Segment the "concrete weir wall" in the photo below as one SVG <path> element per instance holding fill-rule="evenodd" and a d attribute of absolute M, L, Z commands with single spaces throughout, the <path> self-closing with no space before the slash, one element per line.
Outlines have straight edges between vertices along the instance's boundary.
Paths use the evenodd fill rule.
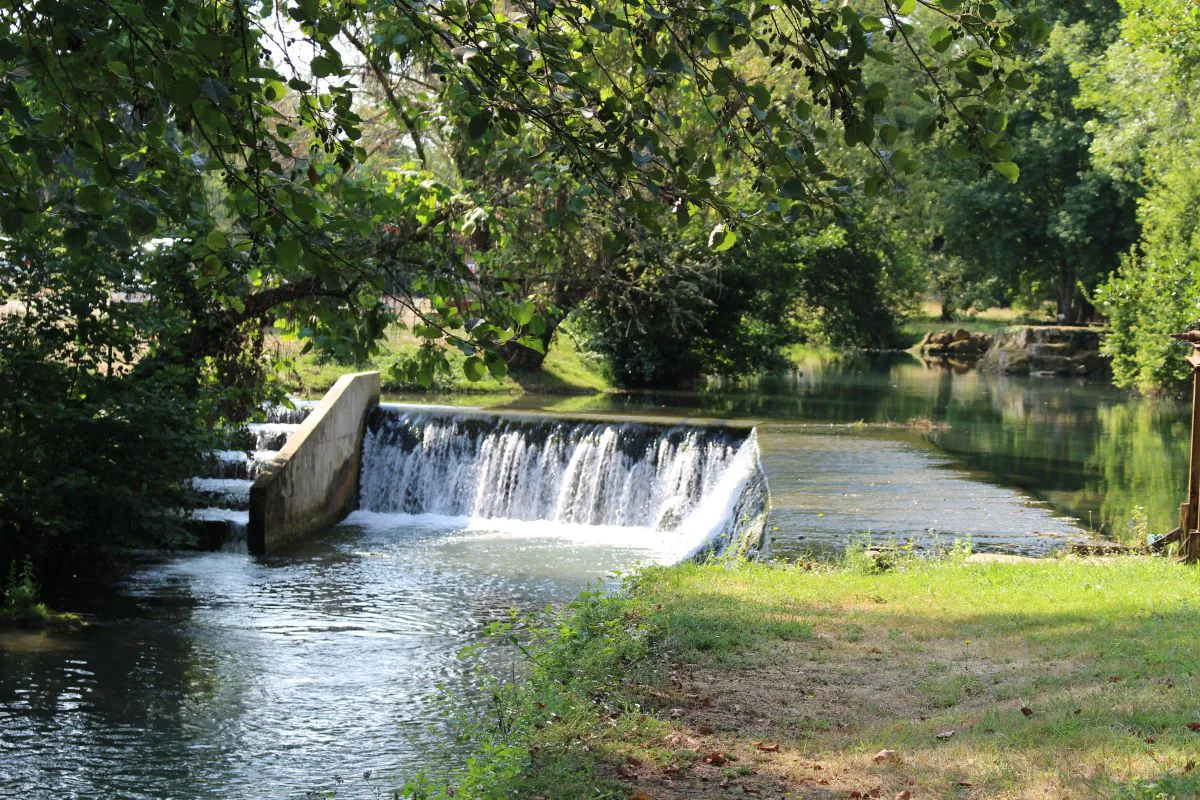
<path fill-rule="evenodd" d="M 346 375 L 339 379 L 275 458 L 266 464 L 250 489 L 250 510 L 247 534 L 249 552 L 260 556 L 337 522 L 358 506 L 360 455 L 368 411 L 380 401 L 380 376 L 376 371 Z"/>

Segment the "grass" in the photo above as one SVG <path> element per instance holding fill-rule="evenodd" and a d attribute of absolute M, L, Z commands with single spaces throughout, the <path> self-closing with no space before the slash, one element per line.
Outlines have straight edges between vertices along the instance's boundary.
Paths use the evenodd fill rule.
<path fill-rule="evenodd" d="M 39 600 L 40 587 L 34 577 L 31 563 L 26 561 L 19 570 L 14 563 L 7 579 L 0 588 L 0 627 L 35 628 L 58 627 L 75 627 L 82 624 L 82 618 L 74 614 L 55 611 Z"/>
<path fill-rule="evenodd" d="M 530 678 L 496 687 L 474 730 L 480 754 L 458 778 L 455 797 L 771 798 L 898 797 L 935 798 L 1185 798 L 1200 797 L 1200 733 L 1188 727 L 1200 722 L 1200 572 L 1159 558 L 1066 559 L 1019 563 L 977 562 L 962 555 L 936 563 L 858 557 L 843 566 L 687 565 L 646 571 L 621 597 L 587 596 L 541 633 L 504 635 L 516 641 L 532 635 Z M 417 797 L 451 796 L 436 782 L 414 784 Z M 896 755 L 876 760 L 883 749 Z"/>
<path fill-rule="evenodd" d="M 962 328 L 974 333 L 980 332 L 992 334 L 1009 326 L 1026 324 L 1035 325 L 1054 324 L 1050 315 L 1034 311 L 1009 308 L 993 308 L 958 315 L 952 322 L 940 321 L 940 308 L 938 303 L 927 301 L 921 304 L 918 313 L 904 321 L 897 334 L 896 347 L 906 349 L 919 343 L 926 333 L 933 331 Z"/>
<path fill-rule="evenodd" d="M 596 361 L 580 351 L 570 336 L 559 334 L 553 340 L 541 369 L 513 372 L 501 380 L 490 376 L 478 381 L 469 381 L 461 368 L 465 357 L 455 349 L 447 353 L 451 366 L 449 374 L 436 376 L 434 385 L 429 391 L 442 392 L 513 395 L 528 392 L 571 394 L 599 393 L 609 390 L 610 386 Z M 381 371 L 384 392 L 422 391 L 423 387 L 407 384 L 390 374 L 389 368 L 396 360 L 416 351 L 420 342 L 408 332 L 397 328 L 390 331 L 380 352 L 364 364 L 344 365 L 322 360 L 315 351 L 300 355 L 298 341 L 275 338 L 269 340 L 268 349 L 276 366 L 276 373 L 288 391 L 302 396 L 321 395 L 343 374 L 372 370 Z"/>

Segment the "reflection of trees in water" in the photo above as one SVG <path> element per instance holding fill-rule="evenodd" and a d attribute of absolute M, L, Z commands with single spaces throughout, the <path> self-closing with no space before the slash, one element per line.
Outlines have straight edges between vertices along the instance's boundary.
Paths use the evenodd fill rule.
<path fill-rule="evenodd" d="M 125 619 L 96 625 L 72 634 L 48 634 L 37 648 L 0 648 L 0 707 L 12 712 L 5 725 L 24 747 L 1 755 L 23 780 L 38 788 L 31 795 L 78 788 L 77 781 L 86 774 L 91 790 L 122 793 L 133 775 L 138 787 L 152 794 L 209 772 L 236 743 L 232 729 L 220 729 L 233 720 L 250 687 L 238 674 L 226 675 L 215 655 L 197 646 L 187 634 L 189 613 L 185 608 L 154 609 L 157 619 Z M 37 745 L 31 748 L 24 734 L 35 733 Z"/>
<path fill-rule="evenodd" d="M 1132 400 L 1125 403 L 1102 408 L 1099 415 L 1101 430 L 1088 468 L 1095 474 L 1094 491 L 1099 498 L 1099 516 L 1114 534 L 1123 535 L 1129 524 L 1132 510 L 1139 505 L 1146 509 L 1150 534 L 1161 534 L 1177 525 L 1178 504 L 1184 499 L 1188 466 L 1189 429 L 1185 411 L 1177 404 L 1146 400 Z"/>
<path fill-rule="evenodd" d="M 1177 404 L 1131 398 L 1111 388 L 1082 382 L 978 375 L 981 386 L 955 400 L 948 430 L 931 432 L 930 438 L 940 447 L 1047 501 L 1107 534 L 1124 537 L 1132 508 L 1143 505 L 1149 515 L 1151 532 L 1170 528 L 1187 470 L 1186 410 Z"/>
<path fill-rule="evenodd" d="M 901 354 L 866 354 L 830 361 L 815 358 L 801 363 L 795 372 L 713 387 L 703 392 L 646 393 L 604 398 L 597 410 L 638 413 L 653 409 L 684 415 L 788 419 L 837 423 L 909 422 L 921 418 L 940 423 L 926 435 L 930 442 L 972 468 L 983 470 L 1106 533 L 1123 535 L 1131 510 L 1138 505 L 1147 509 L 1151 533 L 1172 528 L 1187 468 L 1187 409 L 1179 404 L 1133 398 L 1105 384 L 1073 379 L 1008 376 L 977 372 L 960 373 Z"/>

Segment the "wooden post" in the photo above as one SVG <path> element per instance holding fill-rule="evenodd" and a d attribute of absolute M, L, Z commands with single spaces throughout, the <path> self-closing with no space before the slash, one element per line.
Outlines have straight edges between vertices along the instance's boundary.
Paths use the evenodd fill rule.
<path fill-rule="evenodd" d="M 1195 562 L 1200 559 L 1200 533 L 1197 529 L 1200 512 L 1200 353 L 1193 351 L 1188 360 L 1193 368 L 1193 407 L 1192 412 L 1188 488 L 1187 499 L 1180 509 L 1180 553 L 1184 561 Z"/>

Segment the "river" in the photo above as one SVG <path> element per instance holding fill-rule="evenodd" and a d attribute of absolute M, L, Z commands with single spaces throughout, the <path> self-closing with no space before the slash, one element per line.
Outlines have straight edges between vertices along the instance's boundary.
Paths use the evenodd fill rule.
<path fill-rule="evenodd" d="M 133 565 L 115 591 L 71 601 L 92 623 L 78 633 L 0 633 L 0 798 L 299 798 L 318 790 L 350 798 L 384 797 L 401 775 L 454 763 L 457 754 L 441 710 L 444 690 L 472 697 L 474 662 L 457 654 L 512 609 L 529 611 L 564 601 L 597 579 L 613 586 L 615 574 L 640 562 L 669 561 L 680 553 L 638 529 L 398 522 L 395 516 L 360 514 L 303 545 L 260 561 L 232 553 L 193 554 Z M 1132 399 L 1103 385 L 1063 379 L 998 377 L 928 368 L 907 356 L 806 363 L 794 374 L 697 393 L 650 393 L 579 398 L 525 396 L 499 404 L 559 411 L 748 419 L 760 422 L 760 443 L 774 501 L 770 554 L 785 560 L 838 546 L 857 534 L 947 543 L 966 534 L 982 548 L 1043 552 L 1089 530 L 1162 532 L 1171 526 L 1186 476 L 1187 410 L 1178 404 Z"/>

